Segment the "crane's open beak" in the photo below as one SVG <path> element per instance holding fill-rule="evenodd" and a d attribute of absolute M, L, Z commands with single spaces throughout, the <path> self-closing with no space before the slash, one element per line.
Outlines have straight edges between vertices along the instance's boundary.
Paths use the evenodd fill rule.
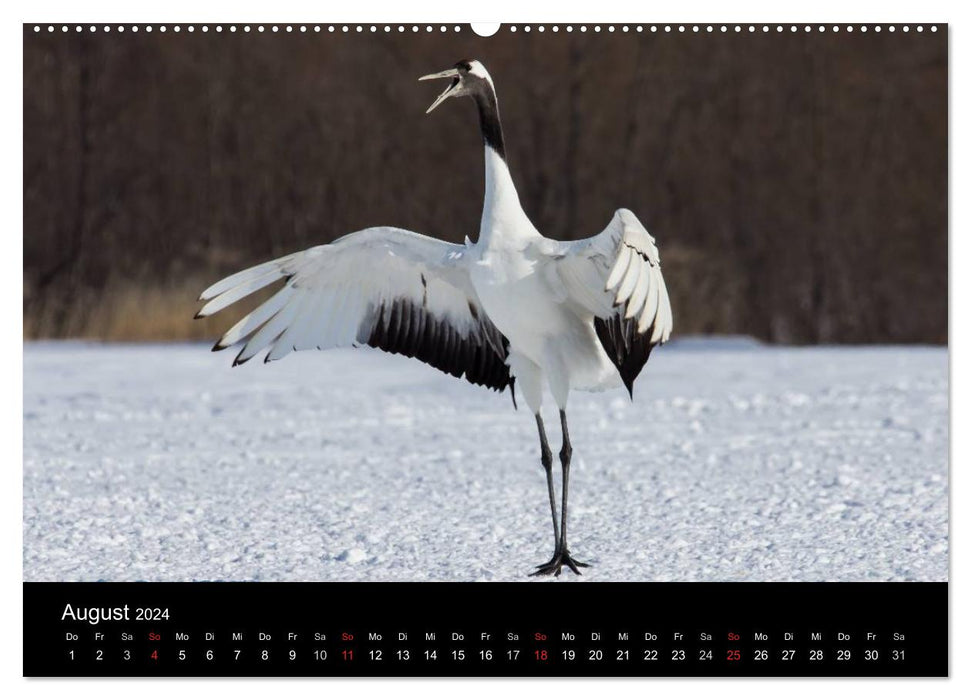
<path fill-rule="evenodd" d="M 427 114 L 434 110 L 440 104 L 449 97 L 453 90 L 459 83 L 459 73 L 457 69 L 453 68 L 438 73 L 426 75 L 419 78 L 419 81 L 429 80 L 434 79 L 449 78 L 453 79 L 449 86 L 441 93 L 426 111 Z"/>

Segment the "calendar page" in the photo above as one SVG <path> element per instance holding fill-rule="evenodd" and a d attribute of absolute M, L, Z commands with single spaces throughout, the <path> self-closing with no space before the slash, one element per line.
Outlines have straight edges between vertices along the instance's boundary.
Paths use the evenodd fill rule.
<path fill-rule="evenodd" d="M 24 676 L 947 676 L 948 672 L 948 26 L 944 24 L 419 24 L 225 23 L 28 23 L 24 25 L 23 544 Z"/>

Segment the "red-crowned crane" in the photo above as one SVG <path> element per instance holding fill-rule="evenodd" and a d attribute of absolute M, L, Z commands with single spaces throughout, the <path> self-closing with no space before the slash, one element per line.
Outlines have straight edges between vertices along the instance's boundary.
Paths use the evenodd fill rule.
<path fill-rule="evenodd" d="M 199 317 L 208 316 L 281 279 L 285 286 L 222 335 L 213 350 L 242 344 L 234 364 L 244 363 L 266 349 L 265 361 L 277 360 L 296 350 L 366 345 L 415 358 L 452 375 L 501 392 L 515 383 L 535 417 L 546 476 L 555 543 L 553 556 L 533 573 L 559 575 L 564 565 L 576 573 L 585 565 L 571 557 L 566 533 L 571 449 L 566 412 L 570 390 L 599 391 L 624 384 L 632 396 L 633 383 L 655 347 L 669 339 L 674 321 L 654 239 L 629 210 L 619 208 L 606 228 L 594 237 L 565 243 L 543 237 L 524 212 L 506 162 L 505 147 L 493 81 L 480 61 L 468 60 L 419 80 L 448 79 L 449 84 L 426 111 L 430 112 L 450 97 L 469 96 L 477 107 L 485 154 L 485 194 L 478 240 L 457 245 L 393 227 L 375 227 L 235 273 L 202 292 Z M 550 450 L 541 413 L 544 388 L 548 387 L 559 411 L 562 430 L 560 507 L 558 512 Z"/>

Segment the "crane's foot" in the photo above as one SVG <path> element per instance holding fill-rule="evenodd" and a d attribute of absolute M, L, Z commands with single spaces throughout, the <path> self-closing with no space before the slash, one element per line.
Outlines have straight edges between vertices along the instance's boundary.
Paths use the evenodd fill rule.
<path fill-rule="evenodd" d="M 582 575 L 577 567 L 589 567 L 589 564 L 578 561 L 572 558 L 569 551 L 564 550 L 556 553 L 550 561 L 537 567 L 537 570 L 530 574 L 532 576 L 549 575 L 560 576 L 563 566 L 567 566 L 571 570 L 577 575 Z"/>

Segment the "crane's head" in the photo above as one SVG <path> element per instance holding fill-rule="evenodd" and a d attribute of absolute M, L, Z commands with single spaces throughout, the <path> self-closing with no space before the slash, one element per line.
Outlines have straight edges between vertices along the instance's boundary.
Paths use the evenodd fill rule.
<path fill-rule="evenodd" d="M 451 68 L 441 72 L 422 76 L 419 81 L 434 79 L 451 79 L 450 84 L 436 99 L 426 111 L 428 114 L 449 97 L 468 96 L 474 96 L 478 94 L 494 93 L 492 80 L 484 66 L 478 60 L 463 60 L 458 62 Z"/>

